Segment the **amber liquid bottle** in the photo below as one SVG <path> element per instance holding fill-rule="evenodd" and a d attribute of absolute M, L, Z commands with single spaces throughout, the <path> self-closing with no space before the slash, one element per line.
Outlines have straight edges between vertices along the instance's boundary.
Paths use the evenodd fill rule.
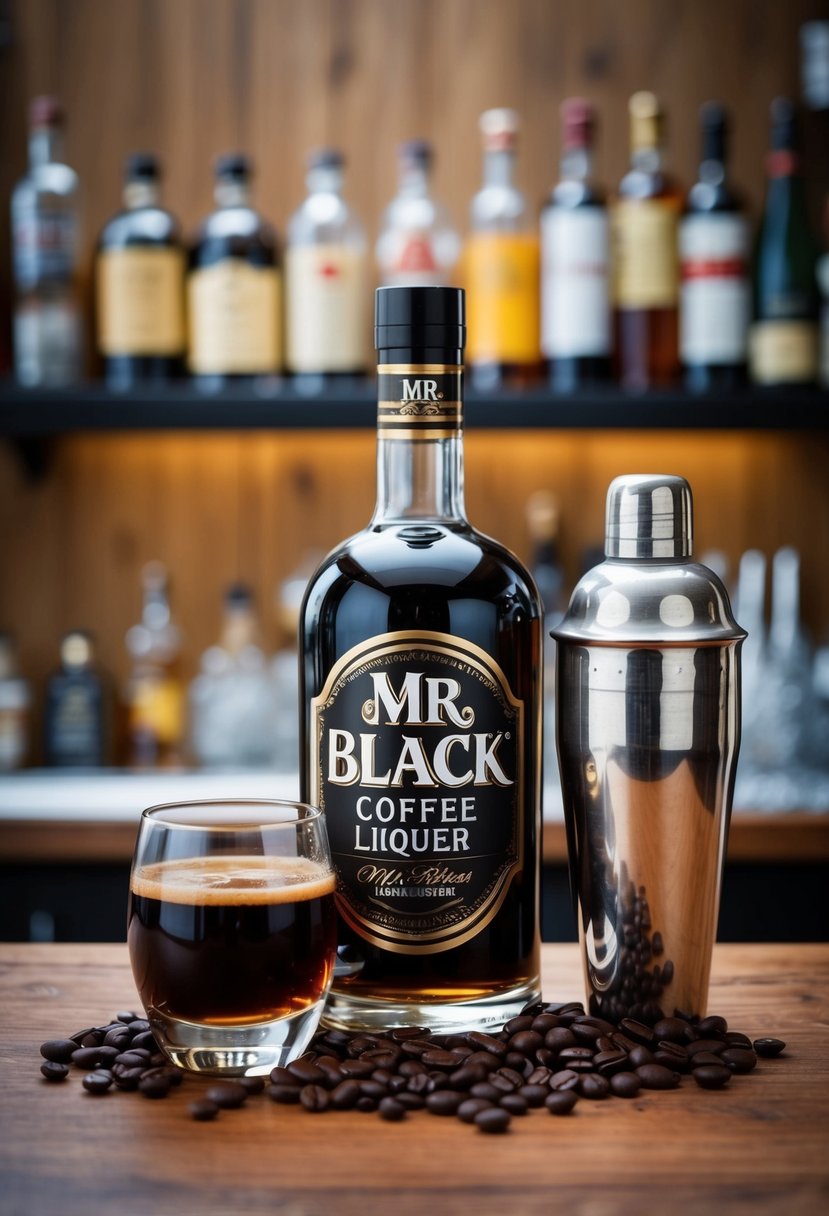
<path fill-rule="evenodd" d="M 620 183 L 618 199 L 613 211 L 614 303 L 617 378 L 624 389 L 636 390 L 667 387 L 675 384 L 679 371 L 678 326 L 678 222 L 682 199 L 674 183 L 665 170 L 663 146 L 664 114 L 655 95 L 641 91 L 630 98 L 631 144 L 631 168 Z"/>
<path fill-rule="evenodd" d="M 324 808 L 337 880 L 340 957 L 326 1014 L 329 1024 L 352 1029 L 396 1025 L 478 1028 L 499 1025 L 539 993 L 538 893 L 541 603 L 531 577 L 507 549 L 472 528 L 464 512 L 462 458 L 463 292 L 443 287 L 388 287 L 377 291 L 378 405 L 378 501 L 370 526 L 334 550 L 310 581 L 301 613 L 302 798 Z"/>

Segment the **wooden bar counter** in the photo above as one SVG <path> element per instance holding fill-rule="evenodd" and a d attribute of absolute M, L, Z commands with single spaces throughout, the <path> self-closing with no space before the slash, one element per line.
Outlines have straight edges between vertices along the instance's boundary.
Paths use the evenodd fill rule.
<path fill-rule="evenodd" d="M 552 1118 L 543 1109 L 515 1119 L 507 1136 L 487 1136 L 458 1121 L 417 1112 L 399 1124 L 384 1123 L 376 1114 L 338 1113 L 310 1114 L 299 1108 L 276 1106 L 263 1095 L 205 1125 L 191 1120 L 186 1108 L 203 1083 L 190 1077 L 163 1102 L 115 1091 L 98 1098 L 83 1092 L 78 1069 L 63 1084 L 49 1084 L 39 1077 L 39 1042 L 105 1021 L 117 1010 L 138 1005 L 124 945 L 36 945 L 0 945 L 0 1015 L 3 1082 L 0 1104 L 0 1212 L 7 1216 L 190 1216 L 282 1213 L 288 1216 L 366 1216 L 377 1212 L 406 1216 L 547 1215 L 559 1211 L 575 1216 L 636 1216 L 658 1210 L 714 1216 L 720 1213 L 802 1215 L 829 1211 L 829 946 L 717 946 L 709 1008 L 752 1037 L 771 1034 L 787 1041 L 787 1051 L 719 1092 L 701 1090 L 687 1077 L 676 1092 L 644 1092 L 635 1100 L 580 1101 L 572 1117 Z M 550 1000 L 582 997 L 580 966 L 576 946 L 544 947 L 544 992 Z"/>

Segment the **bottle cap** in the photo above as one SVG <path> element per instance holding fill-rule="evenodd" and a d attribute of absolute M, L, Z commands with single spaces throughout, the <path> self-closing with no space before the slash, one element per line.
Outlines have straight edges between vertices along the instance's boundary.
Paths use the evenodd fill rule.
<path fill-rule="evenodd" d="M 129 156 L 125 163 L 125 178 L 127 182 L 153 182 L 158 180 L 161 176 L 159 159 L 154 155 L 147 153 L 136 153 Z"/>
<path fill-rule="evenodd" d="M 563 145 L 565 149 L 588 148 L 592 145 L 594 139 L 596 124 L 596 110 L 590 102 L 581 98 L 568 98 L 562 104 L 560 109 L 563 134 Z"/>
<path fill-rule="evenodd" d="M 684 478 L 673 475 L 649 474 L 630 474 L 615 478 L 607 493 L 605 551 L 607 558 L 638 559 L 664 559 L 689 558 L 692 552 L 692 499 L 690 486 Z"/>
<path fill-rule="evenodd" d="M 83 668 L 92 662 L 93 646 L 91 635 L 83 631 L 74 630 L 65 634 L 61 640 L 60 655 L 63 666 L 67 668 Z"/>
<path fill-rule="evenodd" d="M 702 161 L 715 161 L 725 163 L 727 150 L 726 141 L 727 137 L 728 117 L 725 108 L 719 103 L 715 101 L 708 101 L 700 108 L 699 116 L 702 132 Z"/>
<path fill-rule="evenodd" d="M 479 124 L 484 150 L 489 151 L 509 150 L 515 146 L 520 126 L 519 116 L 515 110 L 506 108 L 495 108 L 483 112 L 480 117 Z"/>
<path fill-rule="evenodd" d="M 311 151 L 307 158 L 306 164 L 309 170 L 322 169 L 342 169 L 345 163 L 345 158 L 339 150 L 331 148 L 324 148 Z"/>
<path fill-rule="evenodd" d="M 32 128 L 41 128 L 61 125 L 65 119 L 65 114 L 62 104 L 57 97 L 43 95 L 33 99 L 30 106 L 30 124 Z"/>
<path fill-rule="evenodd" d="M 253 169 L 251 159 L 243 154 L 233 153 L 219 156 L 215 163 L 215 178 L 220 179 L 245 183 L 252 175 Z"/>
<path fill-rule="evenodd" d="M 665 120 L 664 112 L 655 94 L 648 91 L 641 91 L 632 95 L 629 101 L 630 129 L 631 149 L 636 150 L 658 147 L 663 140 Z"/>
<path fill-rule="evenodd" d="M 224 599 L 225 605 L 230 608 L 240 608 L 250 606 L 253 602 L 255 597 L 253 591 L 246 583 L 236 582 L 230 585 L 225 592 Z"/>
<path fill-rule="evenodd" d="M 465 344 L 465 294 L 462 288 L 435 286 L 393 286 L 377 288 L 375 295 L 375 347 L 379 350 L 402 349 L 406 348 L 462 351 Z"/>
<path fill-rule="evenodd" d="M 421 139 L 412 139 L 399 144 L 398 155 L 401 164 L 420 168 L 428 170 L 433 162 L 434 154 L 432 146 L 428 141 Z"/>

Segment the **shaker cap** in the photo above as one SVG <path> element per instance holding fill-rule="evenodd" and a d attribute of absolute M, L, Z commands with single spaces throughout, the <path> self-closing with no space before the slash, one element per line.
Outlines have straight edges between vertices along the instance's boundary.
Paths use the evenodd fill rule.
<path fill-rule="evenodd" d="M 608 489 L 606 512 L 605 553 L 608 558 L 665 560 L 689 558 L 692 552 L 692 498 L 690 486 L 684 478 L 667 474 L 628 474 L 615 478 Z"/>

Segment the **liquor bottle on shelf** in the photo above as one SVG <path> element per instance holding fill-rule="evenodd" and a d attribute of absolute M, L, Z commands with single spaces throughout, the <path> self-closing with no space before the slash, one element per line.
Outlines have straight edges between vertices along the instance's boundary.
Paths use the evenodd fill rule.
<path fill-rule="evenodd" d="M 471 233 L 466 247 L 464 264 L 468 317 L 468 359 L 473 386 L 484 390 L 530 385 L 538 379 L 541 358 L 540 329 L 539 242 L 524 196 L 514 183 L 519 118 L 514 110 L 494 109 L 482 113 L 480 120 L 483 150 L 483 185 L 471 202 Z"/>
<path fill-rule="evenodd" d="M 750 339 L 750 367 L 752 379 L 759 385 L 812 383 L 816 378 L 818 362 L 818 289 L 816 276 L 817 248 L 809 229 L 804 192 L 798 157 L 795 107 L 790 100 L 780 97 L 771 104 L 771 148 L 767 160 L 768 184 L 764 211 L 755 251 L 753 317 Z"/>
<path fill-rule="evenodd" d="M 431 192 L 430 175 L 433 162 L 433 148 L 425 140 L 410 140 L 401 145 L 398 152 L 399 177 L 397 194 L 384 213 L 376 246 L 376 254 L 381 284 L 386 285 L 445 285 L 450 283 L 461 251 L 460 238 L 445 207 L 434 199 Z"/>
<path fill-rule="evenodd" d="M 132 660 L 132 668 L 126 691 L 127 762 L 134 766 L 173 766 L 180 763 L 185 724 L 184 695 L 178 664 L 181 645 L 181 633 L 171 618 L 167 570 L 162 563 L 154 561 L 145 565 L 142 571 L 143 605 L 141 621 L 128 630 L 125 641 Z"/>
<path fill-rule="evenodd" d="M 124 209 L 110 220 L 102 231 L 97 257 L 97 294 L 98 348 L 104 360 L 105 377 L 111 389 L 122 390 L 144 382 L 163 383 L 181 374 L 186 343 L 184 304 L 185 258 L 176 219 L 160 205 L 160 167 L 156 156 L 135 153 L 127 160 L 123 195 Z"/>
<path fill-rule="evenodd" d="M 322 150 L 310 156 L 307 180 L 308 196 L 290 219 L 287 231 L 285 262 L 286 288 L 286 365 L 301 387 L 314 391 L 329 383 L 353 381 L 365 376 L 367 361 L 366 347 L 368 292 L 367 244 L 364 228 L 342 196 L 344 157 L 336 150 Z"/>
<path fill-rule="evenodd" d="M 823 219 L 823 232 L 824 236 L 823 249 L 817 263 L 817 278 L 821 297 L 820 310 L 819 365 L 819 382 L 822 387 L 829 388 L 829 198 L 827 196 Z"/>
<path fill-rule="evenodd" d="M 698 179 L 689 192 L 685 213 L 680 223 L 680 349 L 686 386 L 694 392 L 733 387 L 745 383 L 750 312 L 749 258 L 750 254 L 748 225 L 741 202 L 728 185 L 726 169 L 728 125 L 725 109 L 714 101 L 701 107 L 702 149 Z"/>
<path fill-rule="evenodd" d="M 64 635 L 60 648 L 60 669 L 51 675 L 47 683 L 44 732 L 46 765 L 61 767 L 98 767 L 107 763 L 109 730 L 108 715 L 109 705 L 105 680 L 95 666 L 93 640 L 87 632 L 72 631 Z"/>
<path fill-rule="evenodd" d="M 302 797 L 324 808 L 338 881 L 341 955 L 327 1014 L 330 1023 L 344 1027 L 410 1025 L 473 1027 L 499 1023 L 539 993 L 538 889 L 541 605 L 530 575 L 504 547 L 475 531 L 467 521 L 463 504 L 462 427 L 463 292 L 457 288 L 382 288 L 377 292 L 375 333 L 378 352 L 378 502 L 369 526 L 328 555 L 309 584 L 301 613 Z"/>
<path fill-rule="evenodd" d="M 19 673 L 16 644 L 12 635 L 6 632 L 0 632 L 0 773 L 20 768 L 25 761 L 29 745 L 31 704 L 31 692 L 29 684 Z"/>
<path fill-rule="evenodd" d="M 219 644 L 211 647 L 202 655 L 199 673 L 190 686 L 191 745 L 196 760 L 205 767 L 252 767 L 272 764 L 276 743 L 276 691 L 261 642 L 259 623 L 252 591 L 244 584 L 233 584 L 225 594 L 223 624 Z"/>
<path fill-rule="evenodd" d="M 63 108 L 54 97 L 38 97 L 30 109 L 29 172 L 15 187 L 11 202 L 11 216 L 15 294 L 13 331 L 15 376 L 20 383 L 29 387 L 60 387 L 74 384 L 82 377 L 83 339 L 78 279 L 79 234 L 77 173 L 63 162 Z"/>
<path fill-rule="evenodd" d="M 618 379 L 624 388 L 635 390 L 670 386 L 676 381 L 679 368 L 678 333 L 678 268 L 677 227 L 681 201 L 678 191 L 665 169 L 664 136 L 664 112 L 655 95 L 640 91 L 630 98 L 631 168 L 620 183 L 619 198 L 611 213 L 614 261 L 615 351 Z"/>
<path fill-rule="evenodd" d="M 216 164 L 215 200 L 218 208 L 204 221 L 191 252 L 188 291 L 190 330 L 189 368 L 205 388 L 218 389 L 226 382 L 273 376 L 280 370 L 282 354 L 280 253 L 275 232 L 250 205 L 251 162 L 243 155 L 220 156 Z"/>
<path fill-rule="evenodd" d="M 560 178 L 541 214 L 541 342 L 549 373 L 550 384 L 555 392 L 568 392 L 607 381 L 610 376 L 611 333 L 609 297 L 609 241 L 607 212 L 603 194 L 593 183 L 593 153 L 596 122 L 594 109 L 588 102 L 575 98 L 566 100 L 561 107 L 563 148 L 560 167 Z"/>

